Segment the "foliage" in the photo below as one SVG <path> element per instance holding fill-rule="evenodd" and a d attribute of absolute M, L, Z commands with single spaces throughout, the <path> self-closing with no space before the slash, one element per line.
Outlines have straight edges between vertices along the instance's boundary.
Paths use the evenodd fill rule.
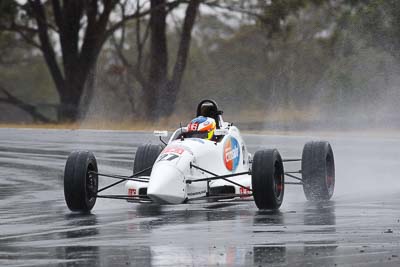
<path fill-rule="evenodd" d="M 194 114 L 194 107 L 201 98 L 214 98 L 223 106 L 229 119 L 245 118 L 247 123 L 289 118 L 291 125 L 301 125 L 301 120 L 314 120 L 327 124 L 333 120 L 339 123 L 370 122 L 378 123 L 396 116 L 396 108 L 400 100 L 399 85 L 400 34 L 400 2 L 392 0 L 338 0 L 334 1 L 312 0 L 274 1 L 204 1 L 192 33 L 190 52 L 176 104 L 163 105 L 183 121 L 189 120 Z M 105 44 L 98 59 L 93 100 L 89 114 L 91 119 L 128 120 L 142 120 L 149 107 L 144 99 L 147 89 L 140 76 L 148 81 L 152 62 L 151 37 L 148 26 L 150 15 L 125 22 Z M 32 103 L 53 103 L 58 101 L 58 96 L 54 92 L 43 61 L 35 49 L 20 41 L 21 37 L 0 31 L 0 49 L 7 52 L 0 54 L 0 81 L 14 89 L 16 95 Z M 188 6 L 184 6 L 176 12 L 169 12 L 166 18 L 168 24 L 165 32 L 167 61 L 164 79 L 170 80 L 175 67 L 184 19 L 182 12 Z M 13 60 L 12 67 L 2 63 Z M 149 94 L 155 98 L 163 96 L 159 94 Z M 17 81 L 18 76 L 23 76 L 25 80 Z M 37 90 L 30 90 L 33 85 Z"/>
<path fill-rule="evenodd" d="M 351 17 L 351 22 L 355 23 L 356 26 L 361 34 L 370 45 L 380 48 L 393 55 L 396 59 L 400 61 L 400 2 L 395 0 L 369 0 L 358 7 L 357 15 Z"/>

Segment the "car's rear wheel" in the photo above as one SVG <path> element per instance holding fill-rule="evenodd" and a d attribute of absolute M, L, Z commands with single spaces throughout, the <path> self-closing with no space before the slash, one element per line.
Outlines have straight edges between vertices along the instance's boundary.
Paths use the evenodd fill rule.
<path fill-rule="evenodd" d="M 335 172 L 334 157 L 332 149 L 329 143 L 325 141 L 313 141 L 305 144 L 302 155 L 302 173 L 303 187 L 305 195 L 308 200 L 314 201 L 329 200 L 333 195 L 335 184 Z"/>
<path fill-rule="evenodd" d="M 138 147 L 135 156 L 133 169 L 133 173 L 137 173 L 147 168 L 152 167 L 156 160 L 159 155 L 164 148 L 164 146 L 159 144 L 158 145 L 152 144 L 146 144 Z M 150 176 L 151 172 L 151 169 L 142 173 L 141 175 L 146 176 Z"/>
<path fill-rule="evenodd" d="M 284 169 L 282 159 L 277 149 L 273 149 L 271 150 L 265 150 L 257 151 L 253 157 L 252 170 L 252 184 L 253 196 L 256 206 L 260 209 L 269 209 L 274 210 L 279 208 L 282 204 L 284 193 Z"/>
<path fill-rule="evenodd" d="M 98 171 L 96 159 L 92 152 L 86 151 L 74 151 L 69 156 L 67 160 L 64 172 L 64 196 L 68 207 L 71 211 L 88 212 L 92 209 L 95 204 L 97 198 L 98 184 L 98 177 L 97 173 Z"/>

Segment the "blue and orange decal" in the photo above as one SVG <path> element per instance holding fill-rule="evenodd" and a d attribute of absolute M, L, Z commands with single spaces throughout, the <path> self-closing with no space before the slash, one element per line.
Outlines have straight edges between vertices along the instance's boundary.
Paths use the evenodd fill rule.
<path fill-rule="evenodd" d="M 224 163 L 226 168 L 231 171 L 235 171 L 239 164 L 240 160 L 240 147 L 238 142 L 235 138 L 231 137 L 228 137 L 224 144 L 223 151 L 223 157 Z"/>

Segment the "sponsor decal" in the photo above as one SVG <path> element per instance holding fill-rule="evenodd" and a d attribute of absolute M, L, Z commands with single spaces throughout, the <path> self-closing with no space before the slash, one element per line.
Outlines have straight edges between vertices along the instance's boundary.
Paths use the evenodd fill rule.
<path fill-rule="evenodd" d="M 172 153 L 181 155 L 186 150 L 182 147 L 172 146 L 167 146 L 162 152 L 162 154 Z"/>
<path fill-rule="evenodd" d="M 247 188 L 241 187 L 240 188 L 240 195 L 248 195 L 252 193 L 250 190 L 250 188 L 246 187 Z M 243 198 L 248 197 L 250 196 L 240 196 L 240 198 Z"/>
<path fill-rule="evenodd" d="M 165 161 L 172 161 L 180 157 L 186 151 L 187 151 L 192 154 L 192 152 L 187 150 L 185 147 L 177 146 L 167 146 L 161 153 L 156 162 Z"/>
<path fill-rule="evenodd" d="M 195 123 L 190 123 L 188 129 L 189 127 L 189 131 L 197 131 L 199 124 L 198 122 L 193 122 Z"/>
<path fill-rule="evenodd" d="M 136 194 L 136 189 L 134 188 L 129 188 L 128 191 L 128 195 L 131 196 L 135 196 Z"/>
<path fill-rule="evenodd" d="M 223 151 L 223 157 L 224 163 L 226 168 L 231 171 L 235 171 L 239 164 L 240 156 L 240 147 L 238 142 L 235 138 L 231 137 L 225 141 Z"/>

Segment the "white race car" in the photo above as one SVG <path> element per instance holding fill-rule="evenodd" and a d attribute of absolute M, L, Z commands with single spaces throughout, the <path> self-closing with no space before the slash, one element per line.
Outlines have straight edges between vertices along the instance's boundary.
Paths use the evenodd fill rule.
<path fill-rule="evenodd" d="M 134 162 L 133 175 L 129 176 L 112 175 L 99 173 L 95 156 L 90 151 L 75 151 L 70 154 L 65 167 L 64 180 L 64 192 L 66 203 L 71 211 L 89 212 L 93 207 L 97 198 L 105 198 L 122 199 L 131 202 L 169 204 L 181 204 L 196 201 L 244 201 L 253 200 L 259 209 L 277 209 L 281 206 L 284 194 L 285 184 L 302 184 L 307 200 L 329 200 L 333 194 L 335 182 L 335 173 L 333 152 L 329 143 L 324 141 L 309 142 L 305 144 L 301 159 L 287 159 L 283 161 L 277 149 L 268 149 L 257 151 L 253 156 L 249 153 L 238 129 L 230 123 L 222 121 L 222 112 L 213 100 L 202 100 L 197 107 L 197 116 L 211 117 L 216 121 L 216 127 L 213 140 L 203 139 L 189 131 L 187 127 L 180 127 L 171 136 L 167 144 L 161 138 L 168 135 L 167 131 L 154 132 L 159 137 L 162 145 L 146 144 L 141 146 L 137 149 Z M 126 194 L 116 195 L 105 195 L 99 193 L 125 181 Z M 283 162 L 300 161 L 302 170 L 294 172 L 285 172 Z M 101 176 L 119 180 L 103 188 L 98 188 L 98 179 Z M 294 182 L 285 182 L 285 176 L 297 180 Z"/>

